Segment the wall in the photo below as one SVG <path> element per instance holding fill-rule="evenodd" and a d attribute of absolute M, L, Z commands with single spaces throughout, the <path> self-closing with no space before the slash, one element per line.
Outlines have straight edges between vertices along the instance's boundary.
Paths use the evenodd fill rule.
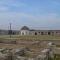
<path fill-rule="evenodd" d="M 34 31 L 30 31 L 30 35 L 60 35 L 60 31 L 50 30 L 52 31 L 46 30 L 38 30 Z"/>
<path fill-rule="evenodd" d="M 29 35 L 29 31 L 27 30 L 21 30 L 20 33 L 22 35 Z"/>

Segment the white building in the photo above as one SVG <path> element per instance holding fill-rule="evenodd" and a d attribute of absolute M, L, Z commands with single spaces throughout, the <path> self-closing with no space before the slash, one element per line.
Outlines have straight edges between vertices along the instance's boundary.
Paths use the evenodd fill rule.
<path fill-rule="evenodd" d="M 29 28 L 25 26 L 24 25 L 21 29 L 20 34 L 23 35 L 29 35 Z"/>
<path fill-rule="evenodd" d="M 40 30 L 30 29 L 26 26 L 23 26 L 20 31 L 20 35 L 60 35 L 60 30 Z"/>

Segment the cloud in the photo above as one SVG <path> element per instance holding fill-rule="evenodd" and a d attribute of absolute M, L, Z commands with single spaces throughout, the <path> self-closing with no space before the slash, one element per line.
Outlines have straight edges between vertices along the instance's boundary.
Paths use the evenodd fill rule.
<path fill-rule="evenodd" d="M 32 4 L 31 6 L 27 6 L 27 5 L 30 5 L 28 3 L 23 3 L 16 0 L 0 0 L 0 25 L 3 25 L 6 28 L 6 26 L 8 26 L 11 21 L 12 25 L 13 25 L 13 29 L 15 27 L 17 28 L 16 26 L 20 27 L 21 25 L 41 26 L 41 27 L 55 27 L 56 28 L 55 26 L 57 26 L 60 25 L 60 15 L 56 13 L 53 13 L 53 12 L 52 13 L 50 11 L 52 11 L 52 9 L 51 8 L 48 8 L 50 6 L 50 3 L 48 7 L 45 5 L 46 7 L 44 8 L 44 5 L 40 7 L 40 6 L 38 6 L 39 4 L 35 6 Z M 12 11 L 12 9 L 16 8 L 15 9 L 18 9 L 19 10 L 20 9 L 20 10 L 24 10 L 24 11 L 20 11 L 18 12 L 18 11 L 16 11 L 14 12 L 14 10 Z M 54 5 L 59 3 L 54 2 Z M 47 10 L 49 11 L 47 14 Z M 45 9 L 47 7 L 48 9 Z M 26 7 L 25 9 L 24 7 Z M 55 10 L 53 10 L 54 12 Z M 23 8 L 23 9 L 20 8 Z M 43 12 L 41 13 L 41 12 Z M 30 3 L 31 4 L 31 3 Z M 52 3 L 53 4 L 53 3 Z M 37 6 L 38 6 L 38 7 Z M 49 13 L 50 12 L 50 13 Z M 2 27 L 1 28 L 2 28 Z"/>
<path fill-rule="evenodd" d="M 1 12 L 0 15 L 0 25 L 3 27 L 0 27 L 1 28 L 7 29 L 9 25 L 10 21 L 12 24 L 12 28 L 15 29 L 20 29 L 20 26 L 26 25 L 36 27 L 46 27 L 53 28 L 51 27 L 58 28 L 54 26 L 58 26 L 60 23 L 60 18 L 58 14 L 54 13 L 45 14 L 44 16 L 44 14 L 40 15 L 34 15 L 20 12 L 16 13 L 18 12 Z"/>
<path fill-rule="evenodd" d="M 5 11 L 9 11 L 9 13 L 11 9 L 12 10 L 14 8 L 18 9 L 17 8 L 19 9 L 21 7 L 25 7 L 26 5 L 27 4 L 14 0 L 0 0 L 0 11 L 3 11 L 1 12 Z"/>
<path fill-rule="evenodd" d="M 9 10 L 8 7 L 4 6 L 0 6 L 0 12 L 7 11 Z"/>

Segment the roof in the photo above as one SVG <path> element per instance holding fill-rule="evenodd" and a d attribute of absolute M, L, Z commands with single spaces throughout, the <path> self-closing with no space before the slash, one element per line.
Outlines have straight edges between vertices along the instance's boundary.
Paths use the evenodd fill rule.
<path fill-rule="evenodd" d="M 23 30 L 28 30 L 30 29 L 26 26 L 24 26 L 20 29 Z"/>

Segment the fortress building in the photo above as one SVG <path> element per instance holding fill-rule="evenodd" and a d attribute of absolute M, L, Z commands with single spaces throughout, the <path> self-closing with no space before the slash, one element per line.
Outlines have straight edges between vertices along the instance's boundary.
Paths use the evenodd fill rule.
<path fill-rule="evenodd" d="M 20 31 L 20 35 L 60 35 L 60 30 L 37 30 L 33 29 L 33 30 L 28 28 L 27 26 L 23 26 Z"/>
<path fill-rule="evenodd" d="M 60 33 L 60 30 L 39 30 L 31 29 L 26 26 L 24 26 L 19 30 L 12 30 L 12 35 L 22 35 L 20 36 L 27 35 L 58 35 L 59 37 Z M 9 30 L 0 30 L 0 35 L 9 35 Z"/>

